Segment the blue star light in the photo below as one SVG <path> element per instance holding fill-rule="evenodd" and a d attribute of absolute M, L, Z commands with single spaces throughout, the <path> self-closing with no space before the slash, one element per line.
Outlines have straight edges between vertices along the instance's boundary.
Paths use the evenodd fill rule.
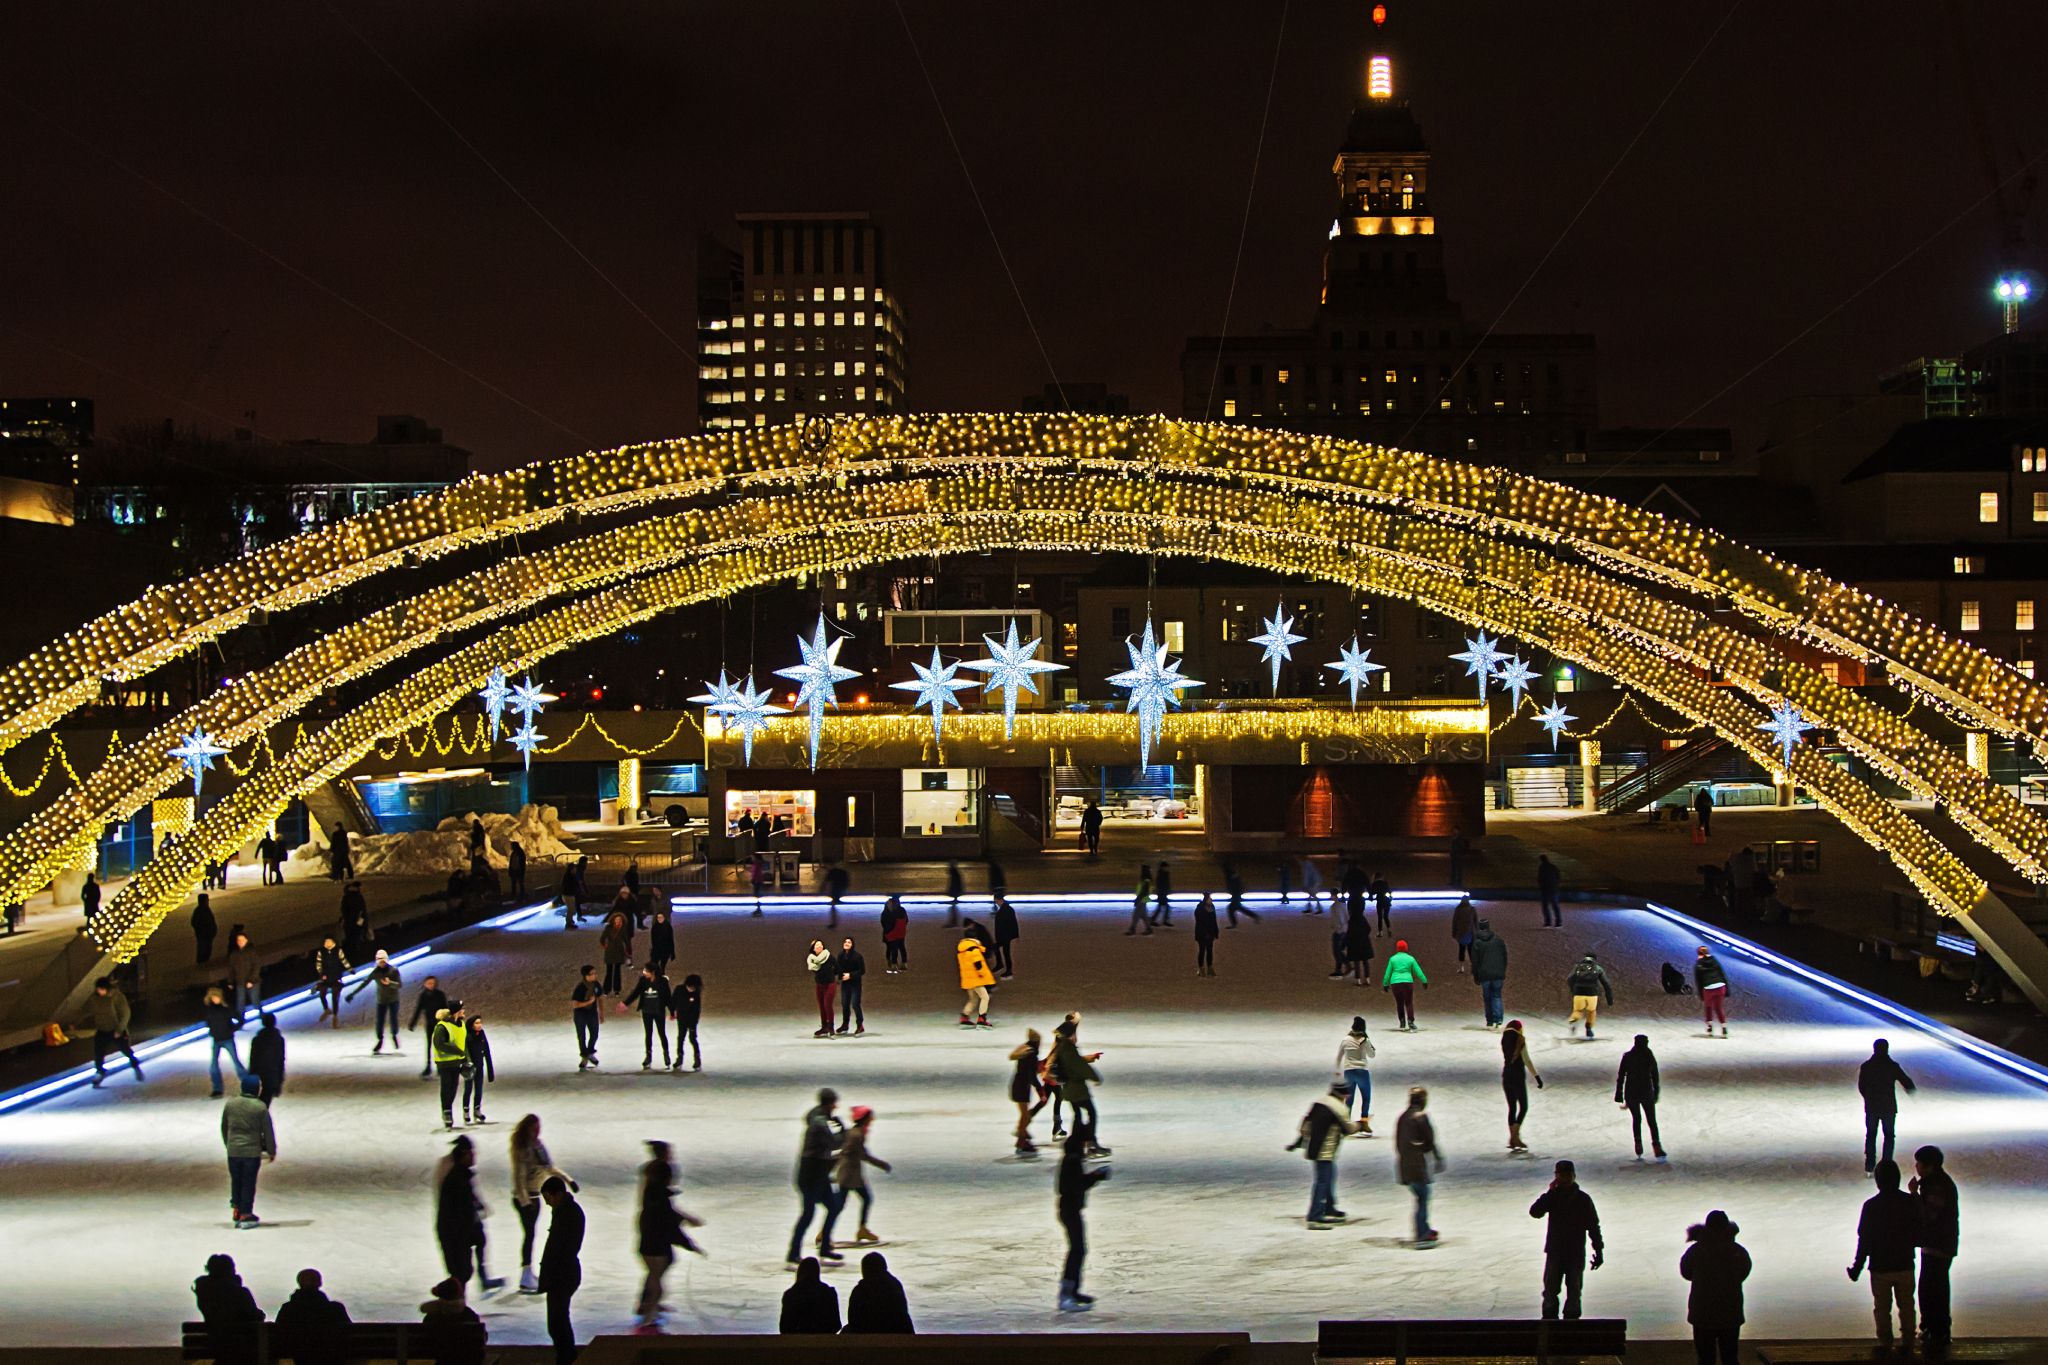
<path fill-rule="evenodd" d="M 777 675 L 800 684 L 795 705 L 808 711 L 810 763 L 816 769 L 825 707 L 836 706 L 836 684 L 859 676 L 859 672 L 839 665 L 836 659 L 846 637 L 826 639 L 827 626 L 821 611 L 811 641 L 797 637 L 803 664 L 776 670 Z"/>
<path fill-rule="evenodd" d="M 1518 713 L 1525 693 L 1537 675 L 1521 657 L 1515 656 L 1502 663 L 1493 675 L 1493 681 L 1510 691 L 1513 703 L 1511 714 Z"/>
<path fill-rule="evenodd" d="M 1304 642 L 1307 637 L 1291 633 L 1293 618 L 1284 614 L 1284 601 L 1276 604 L 1275 617 L 1263 619 L 1264 634 L 1250 638 L 1249 642 L 1264 647 L 1263 661 L 1270 664 L 1273 693 L 1277 696 L 1280 667 L 1283 662 L 1291 660 L 1292 644 Z"/>
<path fill-rule="evenodd" d="M 1017 697 L 1019 690 L 1038 696 L 1033 674 L 1062 670 L 1065 666 L 1032 658 L 1042 641 L 1037 637 L 1020 646 L 1016 621 L 1009 621 L 1005 642 L 999 644 L 991 635 L 983 637 L 989 657 L 963 662 L 958 666 L 983 672 L 986 676 L 981 685 L 984 692 L 999 691 L 1003 694 L 1006 739 L 1013 736 Z"/>
<path fill-rule="evenodd" d="M 1781 702 L 1771 711 L 1771 721 L 1759 724 L 1757 728 L 1769 732 L 1780 747 L 1782 765 L 1789 773 L 1792 750 L 1800 743 L 1803 732 L 1818 728 L 1813 724 L 1804 720 L 1802 713 L 1788 702 Z"/>
<path fill-rule="evenodd" d="M 930 708 L 935 741 L 942 741 L 942 720 L 945 707 L 959 708 L 960 703 L 955 693 L 978 686 L 974 680 L 955 677 L 962 663 L 942 664 L 938 649 L 934 646 L 930 667 L 912 661 L 912 666 L 917 675 L 917 681 L 891 683 L 891 688 L 915 692 L 917 706 Z"/>
<path fill-rule="evenodd" d="M 486 684 L 477 694 L 482 701 L 485 713 L 489 717 L 491 744 L 497 743 L 500 735 L 502 716 L 510 696 L 510 691 L 502 668 L 494 667 L 488 676 Z"/>
<path fill-rule="evenodd" d="M 1385 666 L 1370 661 L 1370 648 L 1360 649 L 1355 632 L 1348 646 L 1340 646 L 1340 657 L 1337 662 L 1327 663 L 1323 667 L 1339 672 L 1341 680 L 1349 686 L 1351 704 L 1355 709 L 1361 684 L 1370 687 L 1370 673 L 1383 670 Z"/>
<path fill-rule="evenodd" d="M 717 682 L 706 681 L 707 692 L 689 697 L 690 702 L 704 704 L 711 715 L 722 715 L 730 712 L 737 700 L 736 684 L 728 677 L 726 670 L 722 668 Z"/>
<path fill-rule="evenodd" d="M 512 733 L 510 741 L 514 748 L 522 753 L 526 770 L 530 771 L 532 759 L 541 741 L 548 737 L 536 730 L 532 718 L 528 717 L 520 727 Z"/>
<path fill-rule="evenodd" d="M 1538 723 L 1550 733 L 1554 751 L 1556 750 L 1560 735 L 1564 728 L 1576 718 L 1554 699 L 1550 706 L 1539 709 L 1536 716 Z"/>
<path fill-rule="evenodd" d="M 753 675 L 750 671 L 744 683 L 733 688 L 733 702 L 723 714 L 726 722 L 741 734 L 743 749 L 743 766 L 751 766 L 751 749 L 756 734 L 767 728 L 769 716 L 788 714 L 787 709 L 768 703 L 772 693 L 767 689 L 755 690 Z"/>
<path fill-rule="evenodd" d="M 183 736 L 181 745 L 168 750 L 168 755 L 179 761 L 193 777 L 195 802 L 200 794 L 204 772 L 210 769 L 214 758 L 224 755 L 227 751 L 200 727 Z"/>
<path fill-rule="evenodd" d="M 1489 638 L 1483 629 L 1477 632 L 1477 639 L 1466 639 L 1467 651 L 1450 655 L 1452 659 L 1466 663 L 1468 676 L 1477 675 L 1480 699 L 1484 700 L 1493 670 L 1507 655 L 1497 647 L 1497 641 Z"/>
<path fill-rule="evenodd" d="M 522 716 L 529 729 L 534 718 L 545 706 L 558 698 L 544 690 L 544 684 L 534 684 L 529 675 L 511 689 L 509 708 Z"/>
<path fill-rule="evenodd" d="M 1160 734 L 1165 711 L 1179 706 L 1178 690 L 1202 685 L 1200 681 L 1179 675 L 1180 661 L 1169 661 L 1164 643 L 1156 644 L 1150 613 L 1139 639 L 1126 641 L 1132 667 L 1106 679 L 1114 686 L 1128 689 L 1127 711 L 1137 713 L 1140 722 L 1141 766 L 1149 765 L 1149 750 Z"/>

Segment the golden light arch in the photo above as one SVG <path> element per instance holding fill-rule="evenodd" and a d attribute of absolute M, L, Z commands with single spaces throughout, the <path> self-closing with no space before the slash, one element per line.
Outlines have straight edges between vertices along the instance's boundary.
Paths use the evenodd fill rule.
<path fill-rule="evenodd" d="M 279 611 L 390 569 L 552 526 L 561 543 L 502 560 L 392 605 L 241 679 L 92 772 L 0 843 L 0 891 L 18 891 L 78 854 L 105 819 L 121 818 L 179 778 L 165 741 L 197 721 L 230 744 L 296 714 L 325 690 L 416 654 L 424 659 L 405 683 L 314 732 L 249 781 L 108 905 L 97 930 L 118 956 L 130 956 L 198 879 L 201 862 L 236 845 L 290 797 L 337 774 L 376 741 L 459 703 L 493 666 L 516 667 L 680 605 L 797 574 L 901 558 L 1024 546 L 1208 556 L 1401 597 L 1530 640 L 1644 690 L 1773 766 L 1758 725 L 1767 702 L 1788 698 L 1884 775 L 1942 803 L 1974 838 L 2029 878 L 2048 879 L 2048 826 L 1917 727 L 1788 656 L 1792 640 L 1888 667 L 1891 677 L 1969 725 L 2040 742 L 2048 723 L 2048 693 L 1995 660 L 1866 595 L 1710 533 L 1579 491 L 1480 467 L 1331 440 L 1148 419 L 973 415 L 819 423 L 596 453 L 480 479 L 297 538 L 107 615 L 0 674 L 0 736 L 14 743 L 62 718 L 105 678 L 138 676 L 260 611 Z M 1812 752 L 1798 753 L 1792 775 L 1893 859 L 1938 907 L 1981 924 L 2002 910 L 1960 858 L 1864 784 Z M 541 614 L 449 653 L 444 638 L 527 609 Z M 577 519 L 619 511 L 641 519 L 583 533 Z M 1718 622 L 1708 607 L 1736 611 L 1737 626 Z"/>

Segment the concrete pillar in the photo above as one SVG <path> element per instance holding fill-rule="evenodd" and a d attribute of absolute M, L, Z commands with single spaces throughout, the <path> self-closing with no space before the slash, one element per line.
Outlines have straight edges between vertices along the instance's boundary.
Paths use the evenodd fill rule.
<path fill-rule="evenodd" d="M 641 759 L 634 757 L 620 759 L 617 766 L 617 822 L 622 825 L 630 824 L 643 801 Z"/>
<path fill-rule="evenodd" d="M 1602 760 L 1602 745 L 1598 739 L 1584 739 L 1579 741 L 1579 759 L 1583 777 L 1581 807 L 1585 812 L 1592 813 L 1599 811 L 1599 792 L 1598 773 Z"/>
<path fill-rule="evenodd" d="M 1988 952 L 2039 1011 L 2048 1012 L 2048 945 L 1988 887 L 1975 906 L 1957 918 L 1983 952 Z"/>
<path fill-rule="evenodd" d="M 1980 774 L 1988 776 L 1990 767 L 1990 738 L 1988 733 L 1980 731 L 1970 731 L 1965 733 L 1965 746 L 1966 760 L 1969 766 Z"/>

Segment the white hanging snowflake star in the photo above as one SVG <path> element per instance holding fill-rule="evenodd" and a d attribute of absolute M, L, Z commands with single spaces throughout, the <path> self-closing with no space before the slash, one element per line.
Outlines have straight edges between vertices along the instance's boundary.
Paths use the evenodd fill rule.
<path fill-rule="evenodd" d="M 1507 655 L 1497 647 L 1499 642 L 1488 637 L 1484 630 L 1479 630 L 1476 639 L 1467 638 L 1467 651 L 1450 655 L 1452 659 L 1466 663 L 1468 676 L 1478 676 L 1479 696 L 1484 699 L 1493 670 Z"/>
<path fill-rule="evenodd" d="M 1511 692 L 1512 703 L 1511 714 L 1518 713 L 1525 693 L 1537 675 L 1521 657 L 1515 656 L 1502 663 L 1493 675 L 1494 682 Z"/>
<path fill-rule="evenodd" d="M 1128 689 L 1127 711 L 1137 713 L 1140 724 L 1141 766 L 1149 765 L 1149 750 L 1160 734 L 1165 710 L 1179 706 L 1179 689 L 1203 685 L 1199 681 L 1179 675 L 1180 661 L 1169 661 L 1167 647 L 1162 643 L 1157 645 L 1149 612 L 1142 635 L 1126 642 L 1132 667 L 1106 679 L 1114 686 Z"/>
<path fill-rule="evenodd" d="M 991 636 L 983 636 L 988 658 L 964 661 L 958 666 L 982 672 L 986 675 L 981 685 L 985 692 L 1000 691 L 1004 699 L 1005 738 L 1013 736 L 1018 691 L 1023 691 L 1038 696 L 1033 674 L 1062 670 L 1066 666 L 1033 658 L 1042 641 L 1037 637 L 1020 646 L 1018 629 L 1014 617 L 1009 623 L 1004 642 L 999 643 Z"/>
<path fill-rule="evenodd" d="M 195 802 L 200 794 L 204 772 L 210 769 L 215 758 L 226 754 L 227 750 L 221 746 L 200 727 L 183 736 L 181 745 L 168 750 L 168 755 L 179 761 L 193 777 Z"/>
<path fill-rule="evenodd" d="M 977 687 L 976 681 L 955 677 L 963 663 L 943 664 L 938 649 L 934 646 L 930 667 L 912 661 L 912 666 L 917 675 L 917 681 L 891 683 L 891 688 L 915 692 L 917 707 L 930 707 L 934 741 L 942 741 L 942 720 L 945 707 L 959 708 L 960 702 L 955 693 Z"/>
<path fill-rule="evenodd" d="M 836 684 L 859 676 L 859 672 L 837 664 L 837 657 L 846 637 L 842 636 L 828 640 L 824 614 L 820 612 L 811 641 L 797 637 L 803 664 L 776 670 L 777 675 L 800 684 L 795 705 L 808 711 L 810 764 L 816 769 L 825 707 L 836 706 Z"/>
<path fill-rule="evenodd" d="M 1552 704 L 1539 710 L 1536 716 L 1538 723 L 1550 733 L 1554 751 L 1556 750 L 1560 735 L 1564 728 L 1577 718 L 1554 699 Z"/>
<path fill-rule="evenodd" d="M 1370 648 L 1360 649 L 1355 633 L 1347 646 L 1340 646 L 1340 657 L 1338 661 L 1325 664 L 1324 667 L 1338 672 L 1341 680 L 1349 686 L 1351 704 L 1355 709 L 1361 684 L 1370 687 L 1370 674 L 1384 670 L 1385 666 L 1370 661 Z"/>
<path fill-rule="evenodd" d="M 509 707 L 523 718 L 529 728 L 537 715 L 545 706 L 558 698 L 544 690 L 545 684 L 534 684 L 529 675 L 512 688 L 509 700 Z"/>
<path fill-rule="evenodd" d="M 1772 719 L 1756 727 L 1770 733 L 1780 748 L 1782 765 L 1789 773 L 1792 751 L 1801 741 L 1803 732 L 1819 728 L 1804 719 L 1802 713 L 1788 702 L 1780 702 L 1771 712 Z"/>
<path fill-rule="evenodd" d="M 1264 633 L 1250 638 L 1249 642 L 1264 647 L 1262 661 L 1270 663 L 1272 690 L 1277 697 L 1281 663 L 1291 660 L 1292 645 L 1306 641 L 1307 637 L 1291 633 L 1293 618 L 1284 614 L 1284 601 L 1276 604 L 1275 616 L 1263 620 Z"/>
<path fill-rule="evenodd" d="M 510 696 L 510 691 L 502 668 L 494 667 L 488 676 L 486 684 L 477 694 L 481 699 L 485 714 L 489 717 L 491 744 L 497 744 L 501 731 L 502 716 Z"/>
<path fill-rule="evenodd" d="M 689 697 L 691 702 L 705 705 L 709 714 L 722 715 L 729 712 L 737 701 L 736 685 L 728 676 L 726 670 L 721 669 L 718 680 L 714 682 L 706 681 L 707 692 Z"/>
<path fill-rule="evenodd" d="M 767 689 L 756 690 L 751 671 L 743 684 L 733 689 L 734 700 L 724 714 L 727 723 L 741 734 L 743 749 L 743 766 L 751 766 L 751 750 L 755 735 L 767 728 L 769 716 L 789 714 L 786 708 L 770 704 L 771 691 Z"/>
<path fill-rule="evenodd" d="M 537 731 L 530 716 L 511 736 L 510 741 L 514 748 L 522 753 L 526 770 L 530 771 L 533 756 L 539 744 L 548 737 Z"/>

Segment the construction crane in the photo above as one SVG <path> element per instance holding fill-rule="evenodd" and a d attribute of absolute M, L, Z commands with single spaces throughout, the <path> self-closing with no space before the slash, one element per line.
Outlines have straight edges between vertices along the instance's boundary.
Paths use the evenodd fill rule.
<path fill-rule="evenodd" d="M 2037 181 L 2032 168 L 2038 157 L 2028 157 L 2016 138 L 2003 137 L 1990 107 L 1987 83 L 1980 77 L 1969 48 L 1965 7 L 1953 0 L 1947 6 L 1949 37 L 1957 58 L 1960 81 L 1973 135 L 1987 179 L 1998 232 L 1998 267 L 1992 291 L 2002 308 L 2005 332 L 2018 330 L 2020 309 L 2035 293 L 2035 277 L 2030 267 L 2031 249 L 2028 214 Z"/>

